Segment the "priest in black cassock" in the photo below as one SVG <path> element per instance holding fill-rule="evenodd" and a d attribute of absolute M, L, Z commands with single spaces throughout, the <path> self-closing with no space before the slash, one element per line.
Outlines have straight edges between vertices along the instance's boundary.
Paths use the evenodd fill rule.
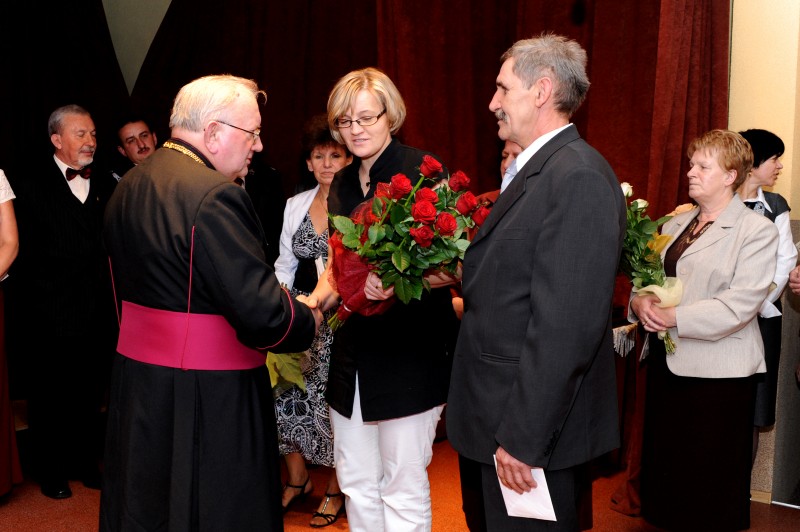
<path fill-rule="evenodd" d="M 200 78 L 183 87 L 176 97 L 170 119 L 171 138 L 152 155 L 124 176 L 106 210 L 104 241 L 109 253 L 116 295 L 121 309 L 120 336 L 113 368 L 99 530 L 199 530 L 282 531 L 280 467 L 270 379 L 265 363 L 265 351 L 292 352 L 309 348 L 322 316 L 282 290 L 266 258 L 264 233 L 246 191 L 232 181 L 246 174 L 255 152 L 261 152 L 259 96 L 266 96 L 251 80 L 225 75 Z"/>

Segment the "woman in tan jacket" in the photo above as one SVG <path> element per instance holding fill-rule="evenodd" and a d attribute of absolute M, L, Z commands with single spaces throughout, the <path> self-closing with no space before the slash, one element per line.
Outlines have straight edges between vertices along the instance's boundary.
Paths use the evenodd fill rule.
<path fill-rule="evenodd" d="M 675 353 L 666 354 L 663 343 L 652 333 L 649 338 L 650 353 L 646 363 L 648 373 L 641 481 L 642 516 L 650 523 L 667 530 L 740 530 L 749 528 L 749 495 L 755 375 L 765 371 L 763 348 L 756 317 L 775 273 L 778 231 L 770 221 L 748 209 L 735 193 L 752 166 L 753 156 L 749 144 L 740 134 L 725 130 L 712 130 L 691 142 L 687 151 L 690 160 L 689 195 L 698 207 L 669 219 L 662 232 L 675 237 L 662 253 L 667 276 L 678 277 L 683 285 L 683 297 L 676 307 L 660 308 L 655 295 L 635 295 L 630 307 L 649 333 L 668 331 L 675 344 Z"/>

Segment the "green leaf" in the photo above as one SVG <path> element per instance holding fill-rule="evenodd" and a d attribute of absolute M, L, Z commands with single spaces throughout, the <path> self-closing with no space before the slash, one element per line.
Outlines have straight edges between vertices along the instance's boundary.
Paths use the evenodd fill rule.
<path fill-rule="evenodd" d="M 269 370 L 271 383 L 273 387 L 281 387 L 285 389 L 294 385 L 298 386 L 301 390 L 306 391 L 306 386 L 301 367 L 301 360 L 306 354 L 305 352 L 293 353 L 278 353 L 268 352 L 266 362 L 266 364 Z"/>
<path fill-rule="evenodd" d="M 406 251 L 398 247 L 397 246 L 392 255 L 392 264 L 401 272 L 405 271 L 411 264 L 411 255 Z"/>
<path fill-rule="evenodd" d="M 351 233 L 342 233 L 342 242 L 344 246 L 352 250 L 358 250 L 361 245 L 360 238 L 359 234 Z"/>
<path fill-rule="evenodd" d="M 412 299 L 421 299 L 422 291 L 422 282 L 418 280 L 413 281 L 403 276 L 398 279 L 394 284 L 395 294 L 405 305 Z"/>
<path fill-rule="evenodd" d="M 386 228 L 382 225 L 374 224 L 369 227 L 368 232 L 368 239 L 370 243 L 374 244 L 380 241 L 386 237 Z"/>
<path fill-rule="evenodd" d="M 355 223 L 349 217 L 345 216 L 333 216 L 332 221 L 336 230 L 343 234 L 349 234 L 355 232 Z"/>

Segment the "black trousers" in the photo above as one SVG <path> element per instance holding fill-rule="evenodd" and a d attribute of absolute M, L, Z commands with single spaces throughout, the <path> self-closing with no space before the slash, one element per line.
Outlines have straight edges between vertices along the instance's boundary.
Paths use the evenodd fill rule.
<path fill-rule="evenodd" d="M 591 528 L 591 481 L 588 464 L 584 464 L 561 470 L 545 472 L 557 520 L 549 521 L 508 516 L 495 467 L 491 465 L 473 461 L 459 454 L 459 465 L 462 496 L 462 507 L 470 532 L 574 532 Z"/>
<path fill-rule="evenodd" d="M 28 405 L 29 427 L 36 468 L 34 474 L 40 482 L 63 481 L 70 479 L 79 479 L 96 472 L 103 447 L 103 419 L 100 412 L 104 391 L 109 379 L 110 352 L 95 337 L 48 337 L 47 342 L 36 342 L 39 347 L 30 352 L 36 359 L 31 377 Z"/>

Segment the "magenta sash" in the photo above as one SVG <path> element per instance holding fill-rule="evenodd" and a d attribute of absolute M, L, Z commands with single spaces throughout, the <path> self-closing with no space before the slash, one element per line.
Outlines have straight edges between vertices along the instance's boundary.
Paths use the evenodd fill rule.
<path fill-rule="evenodd" d="M 120 354 L 139 362 L 187 370 L 245 370 L 265 365 L 266 354 L 243 345 L 237 338 L 234 329 L 223 316 L 158 310 L 123 301 L 119 337 L 117 349 Z"/>

